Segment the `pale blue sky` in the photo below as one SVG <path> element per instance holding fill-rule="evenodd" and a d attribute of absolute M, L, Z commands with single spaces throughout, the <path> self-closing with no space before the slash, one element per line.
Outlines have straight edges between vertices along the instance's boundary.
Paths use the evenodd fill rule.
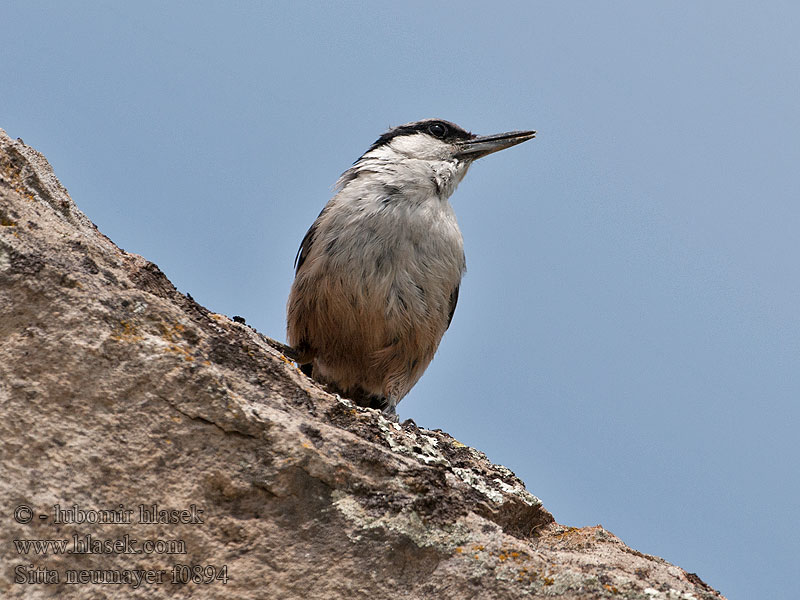
<path fill-rule="evenodd" d="M 436 115 L 479 133 L 537 128 L 538 139 L 477 162 L 452 199 L 465 239 L 468 267 L 454 321 L 428 373 L 399 407 L 400 417 L 446 431 L 515 471 L 564 525 L 602 525 L 642 552 L 659 555 L 697 574 L 732 599 L 795 598 L 798 563 L 800 308 L 800 5 L 792 2 L 722 2 L 379 3 L 3 2 L 0 126 L 45 153 L 80 208 L 119 246 L 155 261 L 175 284 L 213 311 L 241 316 L 268 336 L 284 339 L 285 307 L 297 246 L 343 172 L 387 126 Z"/>

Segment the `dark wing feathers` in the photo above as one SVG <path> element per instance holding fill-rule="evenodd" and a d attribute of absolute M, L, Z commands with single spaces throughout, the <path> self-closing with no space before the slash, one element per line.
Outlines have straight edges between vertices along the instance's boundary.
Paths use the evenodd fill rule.
<path fill-rule="evenodd" d="M 294 265 L 296 272 L 301 268 L 307 257 L 316 234 L 317 226 L 317 221 L 315 221 L 305 235 L 298 250 L 295 258 Z"/>
<path fill-rule="evenodd" d="M 458 301 L 459 291 L 459 286 L 457 286 L 451 294 L 450 299 L 450 306 L 447 325 L 448 329 L 451 324 L 456 307 Z"/>

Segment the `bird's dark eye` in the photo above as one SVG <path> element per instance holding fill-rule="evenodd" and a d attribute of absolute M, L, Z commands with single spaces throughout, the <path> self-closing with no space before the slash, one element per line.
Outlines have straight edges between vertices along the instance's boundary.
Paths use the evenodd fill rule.
<path fill-rule="evenodd" d="M 440 139 L 444 138 L 447 132 L 447 129 L 445 125 L 441 123 L 431 123 L 428 128 L 429 133 L 435 137 Z"/>

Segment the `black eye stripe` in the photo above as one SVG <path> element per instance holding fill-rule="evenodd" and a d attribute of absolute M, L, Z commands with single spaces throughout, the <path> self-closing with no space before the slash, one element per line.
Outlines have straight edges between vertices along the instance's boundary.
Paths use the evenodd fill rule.
<path fill-rule="evenodd" d="M 412 135 L 418 133 L 424 133 L 445 141 L 451 142 L 459 140 L 465 140 L 474 138 L 474 135 L 455 124 L 439 119 L 432 119 L 430 120 L 418 121 L 395 127 L 386 132 L 377 139 L 368 150 L 368 152 L 391 142 L 394 138 L 405 135 Z M 430 129 L 437 126 L 441 126 L 443 130 L 440 135 Z M 439 131 L 437 127 L 435 131 Z"/>

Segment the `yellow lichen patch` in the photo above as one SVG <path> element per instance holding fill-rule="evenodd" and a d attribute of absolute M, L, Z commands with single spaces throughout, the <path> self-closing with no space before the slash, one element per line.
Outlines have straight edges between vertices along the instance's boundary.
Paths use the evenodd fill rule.
<path fill-rule="evenodd" d="M 296 365 L 294 361 L 290 359 L 281 353 L 279 356 L 279 359 L 286 364 L 291 368 L 301 375 L 305 375 L 300 368 Z"/>
<path fill-rule="evenodd" d="M 581 529 L 574 527 L 567 527 L 565 531 L 562 532 L 555 536 L 557 540 L 564 540 L 576 533 L 581 533 Z"/>
<path fill-rule="evenodd" d="M 467 446 L 457 440 L 453 440 L 451 443 L 452 446 L 458 448 L 462 448 Z"/>
<path fill-rule="evenodd" d="M 168 352 L 170 352 L 182 355 L 185 361 L 193 361 L 194 357 L 184 348 L 175 344 L 170 344 L 167 349 Z"/>
<path fill-rule="evenodd" d="M 606 535 L 599 526 L 594 527 L 586 527 L 582 528 L 570 527 L 560 529 L 558 532 L 553 534 L 553 539 L 563 543 L 571 548 L 585 550 L 593 547 L 596 542 L 603 539 L 602 535 Z"/>
<path fill-rule="evenodd" d="M 177 323 L 172 325 L 160 324 L 161 334 L 162 339 L 169 342 L 167 351 L 182 355 L 185 361 L 191 361 L 195 360 L 193 355 L 189 351 L 179 343 L 181 340 L 186 329 L 184 325 Z"/>
<path fill-rule="evenodd" d="M 15 192 L 21 196 L 29 200 L 33 200 L 33 196 L 23 187 L 22 174 L 19 167 L 6 162 L 5 158 L 0 166 L 4 174 L 5 178 Z"/>
<path fill-rule="evenodd" d="M 539 581 L 544 586 L 549 586 L 554 585 L 555 581 L 553 577 L 541 573 L 535 570 L 530 570 L 526 567 L 522 567 L 517 572 L 516 580 L 519 582 L 532 583 Z"/>
<path fill-rule="evenodd" d="M 14 186 L 14 191 L 18 194 L 25 199 L 30 202 L 34 201 L 35 199 L 34 195 L 27 191 L 26 188 L 22 187 L 21 183 L 15 187 Z"/>
<path fill-rule="evenodd" d="M 114 329 L 110 337 L 117 341 L 134 342 L 142 340 L 144 338 L 139 333 L 136 325 L 126 320 L 122 320 Z"/>
<path fill-rule="evenodd" d="M 186 329 L 184 325 L 178 324 L 170 325 L 160 324 L 161 334 L 162 332 L 162 338 L 169 342 L 177 342 L 179 338 L 181 338 Z"/>
<path fill-rule="evenodd" d="M 18 226 L 17 222 L 13 221 L 9 219 L 4 216 L 0 217 L 0 226 L 9 227 L 16 227 Z"/>
<path fill-rule="evenodd" d="M 7 164 L 3 164 L 5 174 L 15 192 L 24 198 L 30 201 L 34 201 L 34 196 L 30 193 L 23 180 L 21 170 L 17 167 Z"/>
<path fill-rule="evenodd" d="M 620 593 L 618 589 L 614 586 L 608 585 L 609 584 L 604 584 L 604 588 L 610 592 L 615 595 Z"/>
<path fill-rule="evenodd" d="M 455 550 L 456 553 L 461 554 L 462 554 L 464 550 L 463 549 L 462 547 L 457 547 Z"/>

